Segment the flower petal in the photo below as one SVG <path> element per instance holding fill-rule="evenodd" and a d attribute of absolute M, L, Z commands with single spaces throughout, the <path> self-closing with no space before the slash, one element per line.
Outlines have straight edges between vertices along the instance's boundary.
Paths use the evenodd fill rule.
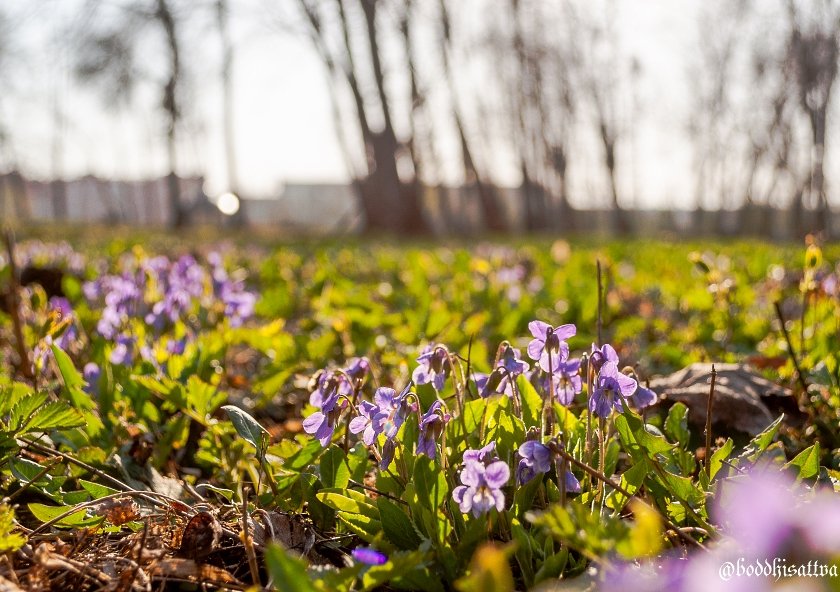
<path fill-rule="evenodd" d="M 315 434 L 319 429 L 322 424 L 325 423 L 325 417 L 323 413 L 319 412 L 315 412 L 306 418 L 305 418 L 302 424 L 305 432 L 309 434 Z"/>
<path fill-rule="evenodd" d="M 555 330 L 555 334 L 559 339 L 564 340 L 573 337 L 576 333 L 576 326 L 573 324 L 563 324 L 565 325 L 558 326 Z"/>
<path fill-rule="evenodd" d="M 527 349 L 528 354 L 531 359 L 535 360 L 539 360 L 542 354 L 545 347 L 545 341 L 535 338 L 529 342 Z"/>
<path fill-rule="evenodd" d="M 534 338 L 541 340 L 543 342 L 545 341 L 548 329 L 550 328 L 550 324 L 538 320 L 534 320 L 529 323 L 528 327 L 530 331 Z"/>
<path fill-rule="evenodd" d="M 484 476 L 484 479 L 488 486 L 495 489 L 502 487 L 507 483 L 510 477 L 510 469 L 506 462 L 500 460 L 494 462 L 487 466 Z"/>
<path fill-rule="evenodd" d="M 370 424 L 370 420 L 366 417 L 362 416 L 354 417 L 350 422 L 349 427 L 349 431 L 354 434 L 357 434 L 362 431 L 366 429 Z"/>

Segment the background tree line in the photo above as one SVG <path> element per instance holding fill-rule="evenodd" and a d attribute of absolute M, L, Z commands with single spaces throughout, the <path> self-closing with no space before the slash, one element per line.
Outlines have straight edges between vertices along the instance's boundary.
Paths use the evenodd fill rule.
<path fill-rule="evenodd" d="M 643 89 L 646 68 L 618 30 L 616 0 L 291 0 L 281 3 L 253 0 L 84 0 L 71 24 L 52 32 L 73 82 L 96 90 L 104 108 L 130 112 L 140 89 L 156 94 L 158 134 L 166 149 L 172 222 L 177 226 L 189 222 L 177 182 L 182 170 L 177 138 L 191 131 L 190 96 L 200 91 L 209 68 L 196 69 L 194 47 L 214 45 L 218 62 L 209 67 L 220 82 L 227 184 L 238 192 L 234 76 L 238 44 L 231 32 L 232 21 L 249 19 L 264 24 L 266 34 L 305 38 L 320 60 L 329 93 L 336 137 L 352 181 L 358 211 L 369 232 L 415 233 L 484 231 L 505 232 L 518 225 L 530 231 L 573 231 L 580 228 L 575 209 L 609 209 L 609 230 L 620 235 L 631 230 L 626 210 L 641 206 L 633 179 L 639 128 L 657 109 L 656 89 Z M 825 161 L 834 140 L 835 82 L 840 51 L 840 2 L 713 0 L 702 5 L 697 25 L 698 47 L 683 59 L 692 103 L 684 127 L 693 157 L 693 195 L 676 195 L 672 207 L 720 212 L 719 219 L 736 216 L 735 230 L 773 225 L 772 216 L 784 211 L 793 235 L 810 230 L 828 231 L 832 179 Z M 44 1 L 25 11 L 0 11 L 0 78 L 13 90 L 0 97 L 0 170 L 17 170 L 14 140 L 3 120 L 3 102 L 14 101 L 13 63 L 18 59 L 15 18 L 41 19 L 54 3 Z M 72 117 L 55 98 L 53 159 L 55 212 L 63 211 L 61 152 L 65 147 L 60 132 Z M 519 178 L 515 207 L 502 194 L 499 161 L 512 162 Z"/>

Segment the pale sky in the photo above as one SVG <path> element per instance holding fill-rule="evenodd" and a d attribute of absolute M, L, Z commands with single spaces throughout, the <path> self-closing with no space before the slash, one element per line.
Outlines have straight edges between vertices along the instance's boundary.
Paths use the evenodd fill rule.
<path fill-rule="evenodd" d="M 31 176 L 46 178 L 53 172 L 57 153 L 60 173 L 68 177 L 92 174 L 117 178 L 136 178 L 166 173 L 163 123 L 155 106 L 159 100 L 149 87 L 143 87 L 131 109 L 107 111 L 93 89 L 80 87 L 71 77 L 68 47 L 75 40 L 65 32 L 77 17 L 84 0 L 44 0 L 45 10 L 36 8 L 37 0 L 7 0 L 6 12 L 24 23 L 14 31 L 15 51 L 0 68 L 0 83 L 10 91 L 0 95 L 0 123 L 10 130 L 11 151 L 0 152 L 0 170 L 8 168 L 12 157 Z M 337 144 L 323 68 L 307 39 L 273 25 L 273 16 L 263 0 L 239 0 L 233 7 L 259 18 L 235 17 L 236 139 L 243 196 L 269 197 L 278 195 L 285 182 L 346 182 L 349 177 Z M 692 156 L 685 132 L 692 84 L 687 65 L 699 42 L 696 21 L 702 0 L 675 2 L 671 0 L 615 0 L 618 33 L 625 48 L 642 62 L 642 75 L 636 84 L 641 111 L 635 123 L 637 137 L 618 165 L 627 200 L 643 207 L 682 205 L 692 196 Z M 201 48 L 190 52 L 194 83 L 188 99 L 190 119 L 181 133 L 181 173 L 205 173 L 210 194 L 227 190 L 220 124 L 221 95 L 218 73 L 218 42 L 212 20 L 208 17 L 203 39 L 194 32 L 191 44 Z M 492 167 L 502 184 L 518 184 L 518 166 L 501 150 L 494 156 Z M 584 168 L 577 171 L 577 198 L 597 191 L 601 172 Z M 67 123 L 61 145 L 56 145 L 54 107 L 57 99 Z M 599 149 L 590 139 L 580 138 L 573 148 L 585 153 Z M 492 6 L 496 0 L 468 0 Z M 290 2 L 281 13 L 294 14 Z"/>

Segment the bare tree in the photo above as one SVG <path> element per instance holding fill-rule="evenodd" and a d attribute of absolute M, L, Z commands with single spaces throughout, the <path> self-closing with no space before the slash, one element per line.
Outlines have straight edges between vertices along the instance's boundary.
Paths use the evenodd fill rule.
<path fill-rule="evenodd" d="M 838 58 L 840 54 L 840 3 L 826 1 L 813 4 L 810 13 L 800 10 L 792 0 L 787 1 L 787 12 L 790 28 L 787 58 L 794 76 L 799 105 L 808 118 L 811 131 L 810 169 L 802 188 L 793 196 L 791 212 L 794 226 L 801 235 L 807 229 L 803 224 L 803 203 L 806 195 L 810 197 L 811 203 L 818 210 L 817 229 L 827 232 L 829 228 L 827 224 L 829 209 L 825 186 L 824 163 L 828 132 L 826 123 L 838 70 Z"/>
<path fill-rule="evenodd" d="M 99 84 L 109 105 L 114 107 L 130 103 L 140 79 L 144 77 L 139 56 L 143 51 L 141 44 L 148 29 L 153 28 L 162 36 L 166 62 L 164 81 L 160 86 L 160 107 L 165 116 L 165 129 L 168 166 L 167 182 L 170 208 L 170 222 L 175 227 L 182 227 L 188 220 L 182 203 L 179 181 L 177 176 L 178 162 L 177 135 L 182 115 L 181 92 L 184 77 L 180 36 L 181 21 L 173 9 L 172 0 L 138 0 L 111 5 L 117 10 L 110 18 L 96 18 L 104 6 L 101 2 L 91 3 L 88 23 L 98 23 L 97 27 L 84 31 L 75 71 L 82 81 Z"/>
<path fill-rule="evenodd" d="M 368 231 L 384 231 L 404 233 L 424 233 L 429 229 L 421 208 L 421 199 L 415 179 L 416 171 L 412 171 L 411 178 L 403 180 L 400 175 L 400 162 L 402 155 L 411 152 L 404 146 L 410 146 L 412 141 L 399 141 L 393 115 L 393 102 L 388 94 L 380 39 L 382 22 L 380 15 L 381 0 L 334 0 L 330 2 L 316 2 L 309 0 L 297 0 L 309 30 L 309 36 L 331 79 L 330 88 L 335 94 L 341 89 L 336 78 L 340 78 L 351 94 L 365 159 L 364 173 L 355 172 L 354 183 L 357 188 Z M 338 109 L 339 100 L 334 97 L 335 113 L 341 113 Z"/>

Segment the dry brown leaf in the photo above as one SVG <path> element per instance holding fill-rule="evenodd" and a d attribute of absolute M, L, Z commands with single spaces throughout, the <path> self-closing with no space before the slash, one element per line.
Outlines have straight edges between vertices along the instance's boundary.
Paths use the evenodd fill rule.
<path fill-rule="evenodd" d="M 207 582 L 239 584 L 238 580 L 226 570 L 209 564 L 198 564 L 193 559 L 177 558 L 167 558 L 157 562 L 149 568 L 148 573 L 151 577 L 160 579 L 169 578 L 175 578 L 198 582 Z"/>

